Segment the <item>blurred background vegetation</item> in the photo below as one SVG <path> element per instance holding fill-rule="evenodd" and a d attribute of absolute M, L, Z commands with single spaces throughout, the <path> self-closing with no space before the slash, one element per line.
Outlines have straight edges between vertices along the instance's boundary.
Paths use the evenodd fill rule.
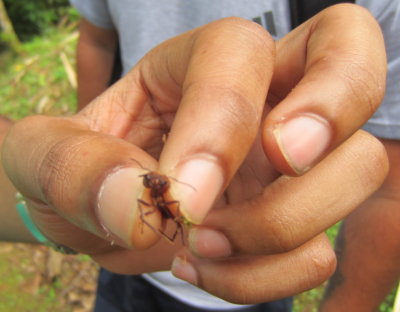
<path fill-rule="evenodd" d="M 60 115 L 71 115 L 76 109 L 76 89 L 75 52 L 78 35 L 78 13 L 69 6 L 68 0 L 0 0 L 0 114 L 5 115 L 14 120 L 33 114 Z M 35 311 L 80 312 L 92 311 L 97 278 L 98 266 L 88 257 L 83 255 L 75 256 L 63 256 L 43 246 L 37 246 L 0 242 L 0 312 L 31 312 Z"/>
<path fill-rule="evenodd" d="M 0 23 L 1 27 L 0 44 L 0 64 L 2 72 L 0 78 L 0 96 L 1 100 L 0 113 L 15 119 L 34 113 L 49 114 L 67 114 L 75 110 L 76 102 L 75 48 L 78 36 L 78 12 L 69 6 L 68 0 L 43 0 L 37 1 L 15 0 L 1 0 L 0 5 Z"/>
<path fill-rule="evenodd" d="M 72 114 L 76 109 L 76 91 L 75 50 L 78 37 L 78 13 L 69 6 L 68 0 L 0 0 L 0 114 L 15 120 L 31 114 L 64 115 Z M 43 246 L 33 246 L 0 242 L 0 312 L 40 311 L 83 312 L 92 310 L 98 267 L 86 256 L 63 256 Z M 294 312 L 316 312 L 318 304 L 323 295 L 323 285 L 295 297 Z M 394 291 L 380 307 L 381 312 L 392 312 Z M 328 235 L 333 242 L 337 232 L 337 225 L 328 230 Z"/>

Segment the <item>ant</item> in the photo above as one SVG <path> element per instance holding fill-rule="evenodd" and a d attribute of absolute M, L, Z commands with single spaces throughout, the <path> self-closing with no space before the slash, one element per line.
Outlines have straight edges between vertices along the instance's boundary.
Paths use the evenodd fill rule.
<path fill-rule="evenodd" d="M 150 191 L 149 198 L 150 196 L 150 203 L 142 199 L 137 199 L 138 206 L 140 211 L 140 220 L 155 232 L 160 234 L 170 242 L 173 243 L 180 232 L 182 240 L 182 244 L 184 244 L 183 225 L 190 225 L 189 221 L 184 218 L 180 213 L 179 207 L 180 203 L 176 200 L 168 200 L 165 198 L 170 187 L 170 178 L 179 183 L 182 183 L 195 190 L 193 187 L 187 184 L 170 177 L 149 170 L 148 173 L 140 175 L 143 179 L 143 186 Z M 153 213 L 158 210 L 161 214 L 163 220 L 171 219 L 175 223 L 176 227 L 175 232 L 170 236 L 161 229 L 157 229 L 148 222 L 145 217 Z M 176 212 L 175 214 L 170 210 L 171 205 L 176 205 Z M 142 206 L 153 207 L 153 209 L 145 212 Z M 145 169 L 136 159 L 135 161 L 144 169 Z"/>

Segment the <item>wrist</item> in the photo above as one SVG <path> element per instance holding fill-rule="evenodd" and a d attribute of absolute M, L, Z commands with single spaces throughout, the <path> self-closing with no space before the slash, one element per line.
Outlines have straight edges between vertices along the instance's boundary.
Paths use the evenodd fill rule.
<path fill-rule="evenodd" d="M 55 243 L 50 240 L 45 236 L 42 233 L 35 224 L 31 218 L 29 212 L 27 208 L 26 202 L 22 195 L 17 191 L 16 197 L 17 201 L 16 208 L 25 226 L 38 243 L 42 244 L 51 248 L 61 253 L 66 254 L 77 254 L 77 252 L 66 246 Z"/>

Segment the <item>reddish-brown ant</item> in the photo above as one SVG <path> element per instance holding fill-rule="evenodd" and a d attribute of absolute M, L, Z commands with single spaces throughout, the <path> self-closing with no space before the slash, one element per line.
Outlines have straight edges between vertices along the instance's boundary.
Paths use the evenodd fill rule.
<path fill-rule="evenodd" d="M 180 203 L 176 200 L 167 200 L 166 197 L 170 187 L 170 178 L 179 183 L 182 183 L 196 190 L 191 186 L 172 178 L 149 170 L 149 172 L 138 177 L 143 177 L 143 184 L 145 188 L 149 190 L 149 203 L 143 199 L 137 199 L 138 206 L 140 211 L 140 220 L 155 232 L 160 234 L 170 242 L 174 242 L 179 232 L 182 238 L 182 242 L 184 245 L 183 225 L 191 224 L 180 213 L 179 207 Z M 147 216 L 157 211 L 158 210 L 161 214 L 162 218 L 165 220 L 170 219 L 175 223 L 176 227 L 175 232 L 170 236 L 161 229 L 157 229 L 146 220 L 146 216 Z M 153 207 L 153 209 L 145 212 L 142 206 Z M 174 214 L 171 210 L 172 205 L 176 206 Z M 136 159 L 135 161 L 144 169 L 145 169 Z"/>

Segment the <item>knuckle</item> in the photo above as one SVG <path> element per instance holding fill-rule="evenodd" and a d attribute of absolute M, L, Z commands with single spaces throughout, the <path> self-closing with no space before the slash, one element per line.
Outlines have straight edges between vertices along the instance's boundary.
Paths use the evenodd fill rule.
<path fill-rule="evenodd" d="M 89 146 L 91 141 L 95 140 L 95 137 L 83 134 L 75 136 L 67 136 L 63 138 L 59 138 L 56 142 L 52 142 L 38 166 L 39 184 L 43 195 L 49 203 L 56 206 L 61 205 L 64 203 L 75 203 L 80 199 L 67 198 L 68 194 L 68 190 L 80 188 L 76 183 L 78 182 L 84 184 L 84 177 L 78 178 L 77 175 L 80 171 L 80 163 L 79 158 L 84 156 L 82 152 Z"/>
<path fill-rule="evenodd" d="M 265 204 L 262 199 L 255 199 L 248 202 L 248 211 L 252 211 L 253 218 L 245 225 L 250 232 L 251 242 L 243 235 L 237 239 L 238 249 L 245 252 L 250 252 L 261 255 L 270 254 L 277 254 L 291 251 L 300 245 L 296 228 L 294 217 L 283 212 L 279 209 L 263 209 L 260 214 L 260 207 L 265 207 Z M 273 196 L 273 194 L 269 194 L 268 196 Z"/>
<path fill-rule="evenodd" d="M 257 127 L 249 127 L 250 120 L 254 124 L 259 124 L 261 121 L 260 107 L 257 106 L 250 102 L 248 98 L 246 97 L 234 87 L 228 90 L 225 89 L 221 94 L 225 98 L 230 100 L 223 103 L 224 114 L 226 118 L 221 120 L 224 127 L 227 131 L 224 133 L 232 133 L 233 137 L 240 138 L 244 138 L 243 146 L 247 146 L 246 142 L 249 142 L 249 138 L 254 138 L 257 132 Z"/>
<path fill-rule="evenodd" d="M 347 84 L 349 89 L 349 93 L 352 94 L 356 102 L 360 104 L 359 107 L 363 107 L 367 117 L 371 116 L 375 112 L 382 100 L 384 95 L 386 81 L 385 80 L 385 75 L 378 74 L 376 70 L 370 68 L 368 60 L 360 60 L 356 62 L 353 57 L 348 63 L 345 71 L 343 71 L 344 81 L 351 82 Z"/>
<path fill-rule="evenodd" d="M 347 49 L 343 51 L 343 57 L 346 64 L 343 71 L 343 75 L 346 81 L 350 82 L 348 85 L 356 100 L 360 105 L 366 109 L 366 112 L 369 116 L 373 114 L 381 102 L 385 92 L 387 65 L 384 42 L 381 30 L 375 19 L 367 9 L 356 5 L 348 4 L 333 6 L 332 11 L 340 18 L 344 18 L 352 22 L 353 35 L 349 35 L 349 41 L 353 43 Z"/>
<path fill-rule="evenodd" d="M 357 108 L 357 114 L 363 122 L 374 113 L 382 101 L 385 91 L 387 66 L 386 61 L 384 40 L 379 25 L 371 14 L 366 9 L 356 5 L 350 4 L 339 4 L 331 7 L 321 12 L 322 21 L 329 21 L 328 24 L 340 24 L 340 21 L 346 22 L 353 31 L 350 33 L 343 33 L 337 42 L 341 43 L 345 40 L 346 44 L 333 44 L 331 49 L 325 53 L 323 57 L 317 60 L 317 62 L 328 64 L 330 70 L 342 83 L 337 85 L 334 95 L 337 95 L 337 103 L 348 103 L 350 99 Z M 335 60 L 331 63 L 329 60 Z"/>
<path fill-rule="evenodd" d="M 53 146 L 48 152 L 42 161 L 39 166 L 39 183 L 41 187 L 41 190 L 47 200 L 51 202 L 56 198 L 61 197 L 64 184 L 67 183 L 68 177 L 67 179 L 68 166 L 66 163 L 70 153 L 72 151 L 68 149 L 65 141 L 62 141 Z"/>
<path fill-rule="evenodd" d="M 33 132 L 28 130 L 33 129 L 42 128 L 45 123 L 45 120 L 47 120 L 51 117 L 42 116 L 38 115 L 36 116 L 31 116 L 25 117 L 14 124 L 11 128 L 9 133 L 9 137 L 13 136 L 13 139 L 18 140 L 22 139 L 27 137 L 27 134 L 29 134 Z"/>
<path fill-rule="evenodd" d="M 308 257 L 309 261 L 309 265 L 307 266 L 306 283 L 308 285 L 305 285 L 306 288 L 313 287 L 320 284 L 328 279 L 334 272 L 336 268 L 337 263 L 335 253 L 328 242 L 324 242 L 323 244 L 321 243 L 315 248 L 310 251 Z"/>
<path fill-rule="evenodd" d="M 254 51 L 258 53 L 264 52 L 269 53 L 274 50 L 275 44 L 271 35 L 260 25 L 254 22 L 238 17 L 228 17 L 216 21 L 210 24 L 201 31 L 200 30 L 198 40 L 204 40 L 208 45 L 212 42 L 220 42 L 241 44 L 241 47 L 246 47 L 246 51 Z M 230 45 L 226 46 L 230 48 Z"/>
<path fill-rule="evenodd" d="M 247 146 L 256 135 L 257 131 L 257 126 L 250 127 L 249 124 L 256 125 L 261 122 L 261 105 L 256 105 L 247 97 L 243 94 L 244 92 L 240 82 L 234 79 L 222 79 L 228 82 L 223 86 L 218 83 L 213 83 L 213 80 L 192 82 L 185 86 L 184 93 L 189 94 L 195 94 L 197 98 L 201 97 L 204 99 L 201 104 L 204 108 L 209 107 L 208 111 L 214 111 L 213 115 L 209 116 L 210 120 L 215 121 L 221 129 L 221 132 L 234 139 L 241 139 L 242 146 Z M 213 95 L 213 98 L 208 100 L 209 95 Z M 232 142 L 229 139 L 225 142 Z M 216 103 L 218 103 L 218 107 L 215 107 Z"/>
<path fill-rule="evenodd" d="M 368 9 L 362 6 L 349 3 L 338 3 L 340 4 L 333 5 L 322 11 L 321 11 L 320 15 L 324 18 L 324 17 L 335 20 L 336 22 L 339 20 L 345 20 L 352 24 L 354 30 L 361 29 L 365 34 L 369 35 L 368 31 L 372 27 L 379 28 L 378 24 L 374 17 Z"/>
<path fill-rule="evenodd" d="M 263 27 L 257 23 L 248 20 L 243 18 L 235 17 L 228 17 L 220 20 L 221 25 L 238 33 L 244 35 L 252 41 L 256 40 L 255 43 L 259 43 L 266 44 L 264 43 L 273 44 L 273 39 Z"/>
<path fill-rule="evenodd" d="M 365 8 L 361 6 L 348 3 L 341 3 L 328 7 L 324 12 L 323 10 L 322 14 L 329 15 L 335 15 L 340 18 L 347 16 L 347 18 L 351 18 L 353 20 L 358 19 L 356 20 L 360 19 L 360 21 L 364 21 L 365 19 L 370 20 L 374 20 L 374 18 L 372 14 Z"/>
<path fill-rule="evenodd" d="M 363 137 L 363 141 L 361 143 L 366 147 L 360 150 L 368 150 L 369 152 L 368 161 L 360 162 L 358 164 L 362 169 L 357 171 L 358 175 L 358 180 L 363 190 L 368 190 L 373 191 L 379 187 L 380 187 L 387 175 L 389 168 L 389 163 L 387 155 L 386 150 L 382 142 L 370 134 L 364 131 L 359 131 L 357 134 L 361 137 Z"/>

